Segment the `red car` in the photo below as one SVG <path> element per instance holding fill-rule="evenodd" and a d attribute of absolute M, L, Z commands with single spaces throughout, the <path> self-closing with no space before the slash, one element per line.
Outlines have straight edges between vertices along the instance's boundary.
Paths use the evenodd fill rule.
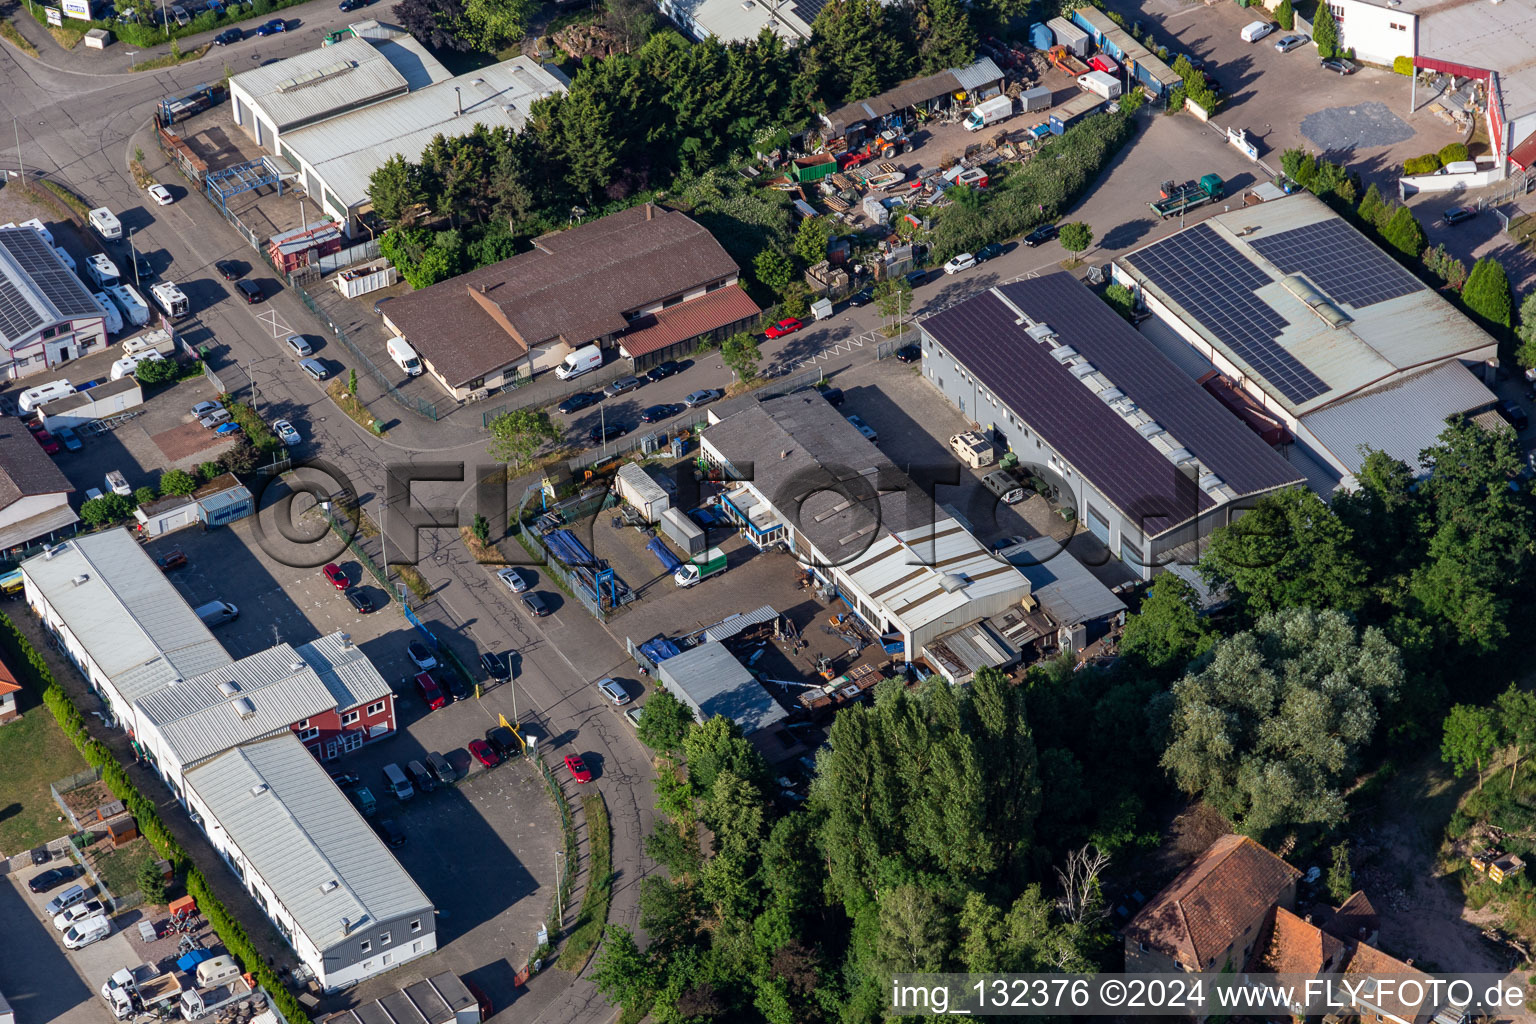
<path fill-rule="evenodd" d="M 419 694 L 430 710 L 436 710 L 445 706 L 447 702 L 443 692 L 435 678 L 428 672 L 421 672 L 415 678 L 415 684 Z"/>
<path fill-rule="evenodd" d="M 803 321 L 797 318 L 785 318 L 766 328 L 765 333 L 766 337 L 772 339 L 788 335 L 802 329 L 805 325 Z"/>
<path fill-rule="evenodd" d="M 472 755 L 483 765 L 488 768 L 494 767 L 500 763 L 500 757 L 490 745 L 484 740 L 477 739 L 469 742 L 468 748 Z"/>
<path fill-rule="evenodd" d="M 591 773 L 586 767 L 582 759 L 577 755 L 567 755 L 564 759 L 564 763 L 577 783 L 585 783 L 590 782 L 592 777 Z"/>
<path fill-rule="evenodd" d="M 350 585 L 350 580 L 344 571 L 335 563 L 325 564 L 322 571 L 325 577 L 337 590 L 346 591 Z"/>
<path fill-rule="evenodd" d="M 46 453 L 50 455 L 56 455 L 61 451 L 61 447 L 58 441 L 45 429 L 39 429 L 33 435 Z"/>

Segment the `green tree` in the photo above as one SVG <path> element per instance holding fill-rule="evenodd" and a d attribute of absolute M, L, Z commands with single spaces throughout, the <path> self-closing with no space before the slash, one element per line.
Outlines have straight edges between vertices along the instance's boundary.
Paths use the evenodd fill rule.
<path fill-rule="evenodd" d="M 971 19 L 970 6 L 957 0 L 927 0 L 915 9 L 915 25 L 921 74 L 935 74 L 950 68 L 966 66 L 974 60 L 977 50 L 977 34 Z"/>
<path fill-rule="evenodd" d="M 883 317 L 897 321 L 903 320 L 910 315 L 912 307 L 912 285 L 905 277 L 892 277 L 881 281 L 874 286 L 872 296 Z"/>
<path fill-rule="evenodd" d="M 1475 263 L 1461 291 L 1462 301 L 1468 309 L 1487 324 L 1506 330 L 1510 329 L 1513 300 L 1507 275 L 1501 263 L 1496 259 L 1484 257 Z"/>
<path fill-rule="evenodd" d="M 1499 732 L 1493 713 L 1487 708 L 1463 704 L 1453 707 L 1444 722 L 1441 749 L 1442 761 L 1447 764 L 1459 778 L 1470 770 L 1476 770 L 1479 791 L 1482 787 L 1483 765 L 1492 755 L 1499 745 Z"/>
<path fill-rule="evenodd" d="M 471 527 L 471 533 L 483 546 L 489 542 L 490 532 L 490 524 L 488 518 L 478 513 L 474 517 Z"/>
<path fill-rule="evenodd" d="M 1383 226 L 1384 219 L 1390 215 L 1388 208 L 1376 183 L 1372 182 L 1366 190 L 1358 206 L 1357 211 L 1362 220 L 1379 231 Z"/>
<path fill-rule="evenodd" d="M 809 46 L 813 63 L 820 71 L 820 96 L 827 102 L 837 104 L 869 98 L 909 76 L 913 66 L 912 54 L 898 34 L 895 23 L 899 13 L 883 6 L 876 0 L 832 0 L 816 17 Z"/>
<path fill-rule="evenodd" d="M 1110 284 L 1105 289 L 1101 297 L 1127 321 L 1131 321 L 1134 315 L 1135 305 L 1135 296 L 1128 287 L 1122 284 Z"/>
<path fill-rule="evenodd" d="M 688 780 L 696 796 L 706 797 L 714 790 L 716 781 L 722 774 L 728 773 L 751 785 L 760 785 L 767 777 L 767 769 L 761 755 L 743 736 L 740 725 L 721 715 L 716 715 L 684 733 L 683 749 L 688 765 Z"/>
<path fill-rule="evenodd" d="M 1382 229 L 1382 240 L 1405 256 L 1418 258 L 1426 246 L 1426 237 L 1422 226 L 1407 207 L 1398 207 L 1393 213 Z M 1326 10 L 1326 3 L 1319 9 Z"/>
<path fill-rule="evenodd" d="M 1359 634 L 1344 611 L 1301 608 L 1265 615 L 1253 628 L 1218 643 L 1209 664 L 1174 684 L 1171 740 L 1161 762 L 1186 793 L 1199 793 L 1251 835 L 1261 836 L 1273 829 L 1304 824 L 1334 826 L 1345 817 L 1344 786 L 1354 778 L 1359 752 L 1371 741 L 1382 706 L 1394 700 L 1403 682 L 1398 650 L 1373 626 Z"/>
<path fill-rule="evenodd" d="M 681 750 L 686 736 L 695 723 L 692 711 L 666 689 L 657 688 L 642 708 L 637 727 L 638 738 L 651 749 L 664 752 L 676 752 Z"/>
<path fill-rule="evenodd" d="M 723 362 L 743 382 L 751 381 L 757 376 L 762 356 L 755 335 L 747 332 L 739 332 L 729 337 L 722 343 L 721 352 Z"/>
<path fill-rule="evenodd" d="M 82 504 L 79 514 L 82 521 L 90 525 L 103 525 L 118 522 L 132 514 L 133 504 L 128 498 L 114 493 L 108 493 L 96 498 L 89 499 Z"/>
<path fill-rule="evenodd" d="M 1063 248 L 1072 253 L 1079 253 L 1085 250 L 1092 244 L 1093 236 L 1092 228 L 1088 224 L 1081 222 L 1073 222 L 1061 225 L 1059 237 Z"/>
<path fill-rule="evenodd" d="M 421 185 L 419 168 L 396 153 L 370 174 L 368 194 L 376 214 L 389 224 L 410 227 L 419 217 L 425 198 Z"/>
<path fill-rule="evenodd" d="M 133 501 L 136 506 L 144 506 L 152 503 L 158 498 L 158 494 L 154 488 L 147 486 L 142 486 L 134 490 L 133 497 Z"/>
<path fill-rule="evenodd" d="M 1514 683 L 1496 699 L 1499 730 L 1504 741 L 1510 745 L 1512 754 L 1510 787 L 1513 791 L 1522 754 L 1536 741 L 1536 693 L 1518 688 Z"/>
<path fill-rule="evenodd" d="M 826 260 L 828 247 L 832 238 L 832 234 L 824 218 L 818 217 L 808 217 L 802 220 L 794 240 L 794 250 L 797 257 L 808 267 Z"/>
<path fill-rule="evenodd" d="M 654 963 L 647 955 L 639 950 L 630 932 L 622 927 L 609 925 L 591 976 L 594 984 L 610 1001 L 619 1005 L 630 1015 L 637 1019 L 649 1009 L 660 980 Z"/>
<path fill-rule="evenodd" d="M 794 268 L 789 258 L 776 248 L 766 248 L 758 252 L 753 264 L 755 275 L 760 283 L 776 294 L 783 293 L 794 278 Z"/>
<path fill-rule="evenodd" d="M 152 907 L 166 905 L 166 889 L 164 876 L 152 860 L 142 865 L 135 880 L 145 904 Z"/>
<path fill-rule="evenodd" d="M 907 884 L 881 895 L 879 903 L 879 934 L 877 949 L 882 965 L 891 972 L 922 973 L 943 970 L 952 944 L 953 927 L 943 901 L 937 894 L 916 885 Z"/>
<path fill-rule="evenodd" d="M 1275 19 L 1281 29 L 1288 31 L 1294 29 L 1294 12 L 1291 0 L 1282 0 L 1275 12 Z"/>
<path fill-rule="evenodd" d="M 198 475 L 205 483 L 223 474 L 224 470 L 217 462 L 211 461 L 202 462 L 198 467 Z"/>
<path fill-rule="evenodd" d="M 152 385 L 172 382 L 181 375 L 181 365 L 175 359 L 156 359 L 142 361 L 134 368 L 134 375 L 141 384 Z"/>
<path fill-rule="evenodd" d="M 1330 8 L 1325 2 L 1317 6 L 1313 27 L 1313 37 L 1320 60 L 1336 55 L 1338 46 L 1338 27 Z"/>
<path fill-rule="evenodd" d="M 349 371 L 349 375 L 347 383 L 347 390 L 349 394 L 355 397 L 357 393 L 358 383 L 358 379 L 355 367 Z"/>
<path fill-rule="evenodd" d="M 1515 330 L 1519 345 L 1515 356 L 1520 366 L 1527 368 L 1536 367 L 1536 290 L 1524 295 L 1519 310 L 1519 323 Z"/>
<path fill-rule="evenodd" d="M 1331 863 L 1326 882 L 1330 897 L 1336 906 L 1342 906 L 1354 892 L 1353 877 L 1348 842 L 1342 842 L 1333 846 L 1331 854 Z"/>
<path fill-rule="evenodd" d="M 1170 571 L 1157 576 L 1135 615 L 1127 618 L 1120 642 L 1120 655 L 1155 672 L 1179 672 L 1192 660 L 1211 648 L 1215 638 L 1199 616 L 1199 595 L 1190 583 Z"/>
<path fill-rule="evenodd" d="M 1312 491 L 1298 487 L 1266 496 L 1238 521 L 1213 533 L 1207 553 L 1197 567 L 1212 587 L 1231 586 L 1238 604 L 1253 618 L 1277 610 L 1300 607 L 1358 609 L 1364 600 L 1365 568 L 1351 550 L 1352 534 L 1330 507 Z"/>
<path fill-rule="evenodd" d="M 186 496 L 192 494 L 197 488 L 197 481 L 191 474 L 179 469 L 172 469 L 165 472 L 160 478 L 159 487 L 161 496 Z"/>
<path fill-rule="evenodd" d="M 562 435 L 561 427 L 551 419 L 547 411 L 524 408 L 503 413 L 490 420 L 489 429 L 492 438 L 487 449 L 493 458 L 520 466 L 547 444 L 559 442 Z"/>

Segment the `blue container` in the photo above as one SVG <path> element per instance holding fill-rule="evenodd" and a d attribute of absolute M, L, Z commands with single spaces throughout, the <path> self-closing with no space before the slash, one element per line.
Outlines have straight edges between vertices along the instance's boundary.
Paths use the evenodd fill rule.
<path fill-rule="evenodd" d="M 1029 28 L 1029 37 L 1032 47 L 1038 50 L 1047 50 L 1055 43 L 1054 34 L 1050 28 L 1042 23 L 1036 23 Z"/>

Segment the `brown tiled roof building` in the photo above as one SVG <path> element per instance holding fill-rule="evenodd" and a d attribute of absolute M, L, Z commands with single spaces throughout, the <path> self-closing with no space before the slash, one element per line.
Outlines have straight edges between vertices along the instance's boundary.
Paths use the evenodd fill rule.
<path fill-rule="evenodd" d="M 1150 902 L 1128 924 L 1123 932 L 1127 971 L 1166 971 L 1207 972 L 1241 968 L 1247 961 L 1269 923 L 1271 912 L 1277 906 L 1293 908 L 1299 871 L 1248 837 L 1228 835 L 1219 838 Z"/>

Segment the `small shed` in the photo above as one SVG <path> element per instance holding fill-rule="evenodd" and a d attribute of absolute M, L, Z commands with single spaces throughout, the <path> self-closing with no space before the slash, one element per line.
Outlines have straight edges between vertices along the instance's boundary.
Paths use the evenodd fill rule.
<path fill-rule="evenodd" d="M 100 28 L 94 28 L 87 31 L 84 36 L 84 41 L 87 48 L 102 50 L 113 41 L 113 35 L 110 31 Z"/>
<path fill-rule="evenodd" d="M 100 805 L 97 809 L 97 821 L 106 822 L 125 813 L 126 809 L 124 803 L 119 800 Z"/>
<path fill-rule="evenodd" d="M 157 537 L 194 524 L 198 521 L 198 504 L 192 497 L 168 496 L 135 509 L 134 515 L 138 522 L 140 532 L 149 537 Z"/>
<path fill-rule="evenodd" d="M 626 463 L 617 472 L 617 489 L 620 497 L 642 514 L 648 523 L 655 523 L 671 505 L 666 491 L 638 463 Z"/>
<path fill-rule="evenodd" d="M 197 506 L 197 519 L 207 527 L 223 526 L 254 513 L 254 499 L 252 493 L 233 474 L 227 473 L 214 479 L 194 493 Z"/>
<path fill-rule="evenodd" d="M 114 847 L 119 847 L 139 837 L 139 832 L 133 818 L 127 814 L 122 814 L 106 822 L 107 833 Z"/>

